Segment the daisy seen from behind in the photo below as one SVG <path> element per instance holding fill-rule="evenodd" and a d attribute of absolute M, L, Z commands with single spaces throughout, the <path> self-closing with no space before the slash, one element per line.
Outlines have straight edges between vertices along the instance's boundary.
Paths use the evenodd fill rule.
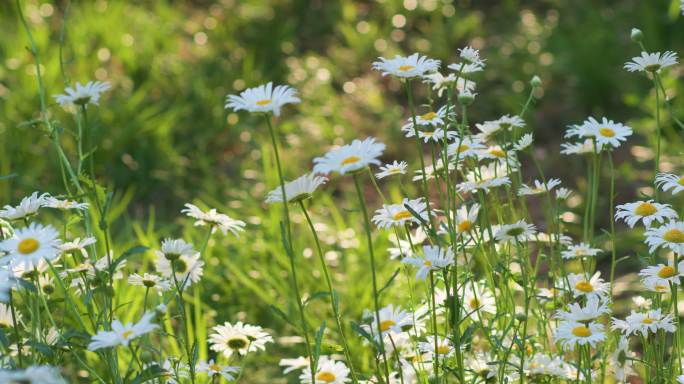
<path fill-rule="evenodd" d="M 108 82 L 90 81 L 83 85 L 79 82 L 76 83 L 74 87 L 69 87 L 65 88 L 65 94 L 54 95 L 56 102 L 62 106 L 74 105 L 83 106 L 90 104 L 98 105 L 101 94 L 110 89 L 110 85 Z"/>
<path fill-rule="evenodd" d="M 286 201 L 293 203 L 300 202 L 311 198 L 316 189 L 327 182 L 327 178 L 310 173 L 302 176 L 284 185 Z M 270 204 L 283 201 L 282 187 L 278 187 L 267 194 L 266 203 Z"/>
<path fill-rule="evenodd" d="M 181 212 L 192 218 L 196 218 L 195 226 L 201 226 L 208 225 L 212 227 L 212 232 L 218 229 L 225 235 L 229 232 L 236 236 L 238 236 L 240 232 L 244 231 L 245 224 L 243 221 L 234 219 L 227 215 L 217 212 L 217 210 L 213 208 L 207 211 L 203 211 L 198 207 L 190 203 L 186 203 L 185 208 L 181 210 Z"/>

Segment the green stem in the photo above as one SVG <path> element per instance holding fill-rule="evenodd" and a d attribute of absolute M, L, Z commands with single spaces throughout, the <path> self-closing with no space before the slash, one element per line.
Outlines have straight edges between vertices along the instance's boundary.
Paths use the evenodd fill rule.
<path fill-rule="evenodd" d="M 377 330 L 380 331 L 379 299 L 378 295 L 376 269 L 375 258 L 373 247 L 370 222 L 362 189 L 359 178 L 358 173 L 354 173 L 353 177 L 358 198 L 364 219 L 364 227 L 366 234 L 368 250 L 370 259 L 372 278 L 373 296 Z M 379 345 L 383 358 L 386 383 L 389 383 L 389 368 L 383 341 L 381 334 L 380 336 Z"/>

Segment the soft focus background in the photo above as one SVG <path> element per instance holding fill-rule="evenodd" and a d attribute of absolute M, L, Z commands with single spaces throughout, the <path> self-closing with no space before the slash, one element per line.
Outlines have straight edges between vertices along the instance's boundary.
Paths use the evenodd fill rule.
<path fill-rule="evenodd" d="M 408 114 L 401 84 L 369 70 L 376 57 L 419 52 L 449 64 L 465 44 L 482 50 L 488 69 L 476 77 L 479 97 L 471 110 L 471 121 L 478 122 L 518 113 L 529 91 L 528 80 L 538 74 L 544 85 L 526 121 L 534 128 L 537 155 L 549 176 L 562 178 L 565 186 L 583 192 L 586 171 L 583 159 L 558 154 L 565 126 L 583 121 L 588 115 L 603 116 L 632 125 L 637 134 L 617 154 L 617 202 L 626 202 L 649 190 L 654 143 L 654 94 L 647 76 L 625 72 L 621 65 L 641 50 L 629 37 L 631 27 L 642 28 L 647 49 L 684 53 L 684 24 L 676 0 L 566 1 L 385 0 L 381 1 L 275 0 L 172 1 L 123 2 L 104 1 L 55 2 L 28 0 L 22 6 L 39 44 L 48 95 L 62 93 L 66 84 L 95 80 L 108 81 L 114 87 L 90 113 L 97 127 L 97 175 L 116 197 L 110 217 L 118 252 L 138 243 L 155 248 L 164 236 L 183 236 L 198 243 L 201 236 L 179 212 L 185 202 L 201 202 L 250 223 L 241 238 L 215 236 L 202 300 L 208 327 L 218 322 L 241 320 L 266 326 L 277 338 L 291 334 L 293 330 L 268 307 L 274 304 L 290 314 L 286 260 L 278 244 L 277 209 L 270 209 L 261 202 L 276 181 L 263 120 L 223 109 L 225 96 L 268 81 L 290 84 L 301 92 L 302 105 L 287 108 L 278 124 L 284 137 L 287 178 L 293 178 L 308 171 L 312 159 L 332 145 L 373 134 L 389 146 L 384 160 L 404 159 L 412 163 L 413 143 L 403 139 L 399 128 Z M 0 11 L 0 204 L 13 204 L 34 189 L 60 195 L 63 189 L 54 152 L 43 132 L 28 122 L 37 116 L 39 105 L 34 65 L 13 1 L 2 1 Z M 353 188 L 349 180 L 336 178 L 314 204 L 313 211 L 343 298 L 344 318 L 360 318 L 362 310 L 370 305 L 365 255 L 358 253 L 360 221 L 352 206 L 336 203 Z M 285 339 L 249 362 L 262 368 L 255 375 L 278 377 L 277 360 L 302 354 L 298 339 Z M 308 296 L 323 286 L 307 233 L 302 225 L 299 250 L 303 250 L 302 279 Z M 663 113 L 667 138 L 664 170 L 681 171 L 682 134 Z M 664 80 L 678 117 L 684 120 L 684 102 L 679 96 L 682 65 L 670 70 Z M 68 132 L 74 128 L 72 115 L 53 104 L 49 109 L 65 131 L 65 147 L 73 151 Z M 639 236 L 633 232 L 619 244 L 621 257 L 645 251 Z M 324 302 L 311 304 L 311 312 L 324 315 L 327 307 Z M 634 269 L 626 262 L 620 266 L 624 277 Z M 580 193 L 572 202 L 580 213 Z M 386 266 L 382 274 L 390 276 L 394 267 Z M 604 214 L 599 225 L 605 228 L 609 218 Z M 580 220 L 569 211 L 566 221 Z M 537 176 L 530 167 L 528 180 Z M 605 201 L 598 206 L 607 212 Z"/>

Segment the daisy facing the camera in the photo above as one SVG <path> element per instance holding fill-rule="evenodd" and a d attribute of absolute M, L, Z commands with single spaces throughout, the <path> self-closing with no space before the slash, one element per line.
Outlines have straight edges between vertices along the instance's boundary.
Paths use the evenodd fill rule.
<path fill-rule="evenodd" d="M 225 109 L 231 108 L 235 111 L 245 110 L 252 113 L 272 113 L 276 116 L 280 115 L 281 108 L 285 105 L 299 103 L 300 99 L 297 96 L 297 92 L 294 88 L 284 85 L 279 85 L 274 87 L 272 82 L 245 90 L 238 95 L 227 95 L 226 100 Z"/>
<path fill-rule="evenodd" d="M 650 228 L 654 221 L 661 224 L 667 220 L 676 219 L 678 214 L 673 210 L 669 204 L 663 204 L 657 203 L 652 200 L 644 201 L 623 204 L 616 207 L 615 219 L 623 219 L 629 227 L 633 228 L 640 220 L 646 228 Z"/>
<path fill-rule="evenodd" d="M 376 138 L 368 137 L 362 141 L 357 139 L 346 145 L 332 149 L 324 155 L 313 160 L 314 164 L 313 172 L 325 175 L 335 172 L 342 175 L 360 170 L 370 165 L 380 165 L 379 157 L 384 153 L 385 145 L 382 143 L 376 142 Z"/>
<path fill-rule="evenodd" d="M 36 223 L 32 223 L 27 227 L 21 228 L 15 231 L 15 236 L 0 242 L 0 251 L 5 251 L 5 256 L 0 258 L 0 260 L 8 261 L 11 266 L 22 265 L 25 269 L 30 270 L 39 265 L 42 260 L 55 260 L 61 253 L 60 247 L 59 233 L 51 226 L 45 226 Z"/>

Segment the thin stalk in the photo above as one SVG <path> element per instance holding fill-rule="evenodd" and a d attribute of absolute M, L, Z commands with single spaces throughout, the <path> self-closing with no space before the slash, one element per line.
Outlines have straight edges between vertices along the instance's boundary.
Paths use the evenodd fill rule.
<path fill-rule="evenodd" d="M 366 234 L 369 257 L 371 266 L 374 307 L 376 322 L 376 326 L 378 330 L 380 330 L 379 299 L 377 284 L 377 280 L 375 258 L 373 247 L 370 222 L 368 213 L 358 174 L 354 172 L 353 177 L 358 198 L 364 219 L 364 227 Z M 389 383 L 389 368 L 383 341 L 384 340 L 380 339 L 379 345 L 384 362 L 384 370 L 386 383 Z"/>

